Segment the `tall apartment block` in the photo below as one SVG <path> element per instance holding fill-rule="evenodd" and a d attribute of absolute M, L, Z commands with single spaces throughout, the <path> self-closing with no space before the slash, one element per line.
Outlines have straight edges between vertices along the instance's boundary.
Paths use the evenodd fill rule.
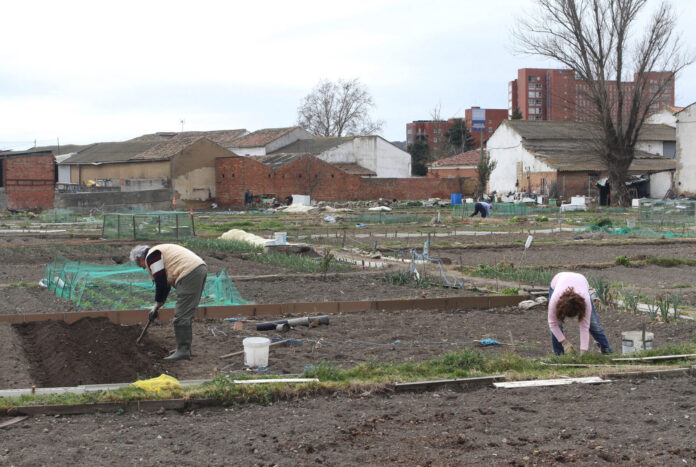
<path fill-rule="evenodd" d="M 473 107 L 465 110 L 465 120 L 467 128 L 471 131 L 475 148 L 480 148 L 482 136 L 484 143 L 488 139 L 502 122 L 508 119 L 508 109 L 480 109 L 480 107 Z M 478 116 L 480 117 L 478 129 L 474 129 L 474 119 Z M 479 125 L 481 120 L 483 120 L 483 125 Z"/>
<path fill-rule="evenodd" d="M 521 113 L 524 120 L 589 121 L 593 107 L 586 97 L 586 84 L 582 81 L 576 79 L 574 71 L 569 69 L 538 69 L 527 68 L 518 70 L 518 78 L 508 83 L 508 110 L 510 114 L 517 108 Z M 648 86 L 649 92 L 655 92 L 664 80 L 669 80 L 665 88 L 660 94 L 656 102 L 651 105 L 650 114 L 654 113 L 666 106 L 674 106 L 674 81 L 669 72 L 649 72 L 648 77 L 649 81 Z M 634 91 L 635 82 L 622 82 L 625 99 Z M 617 89 L 614 81 L 609 87 L 610 97 L 616 100 L 617 96 Z M 624 111 L 628 113 L 628 105 L 624 105 Z M 631 104 L 627 99 L 624 104 Z"/>

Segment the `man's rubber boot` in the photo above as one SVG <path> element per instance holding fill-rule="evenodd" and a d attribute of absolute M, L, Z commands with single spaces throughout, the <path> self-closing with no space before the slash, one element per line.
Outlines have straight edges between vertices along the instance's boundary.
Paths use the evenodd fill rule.
<path fill-rule="evenodd" d="M 177 343 L 177 350 L 171 355 L 163 359 L 170 361 L 190 360 L 190 348 L 192 336 L 192 329 L 191 325 L 181 325 L 174 327 L 176 343 Z"/>

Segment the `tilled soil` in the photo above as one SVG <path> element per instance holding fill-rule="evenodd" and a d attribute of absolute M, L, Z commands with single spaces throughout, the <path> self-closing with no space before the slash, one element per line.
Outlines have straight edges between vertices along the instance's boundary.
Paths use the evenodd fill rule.
<path fill-rule="evenodd" d="M 225 373 L 245 372 L 243 354 L 223 359 L 222 355 L 243 350 L 243 337 L 263 336 L 278 340 L 290 339 L 289 343 L 274 345 L 269 350 L 268 372 L 274 374 L 300 374 L 307 366 L 328 362 L 344 368 L 368 362 L 399 363 L 424 360 L 455 351 L 470 349 L 488 354 L 511 352 L 527 357 L 542 357 L 552 351 L 544 306 L 523 312 L 513 307 L 486 310 L 378 311 L 330 315 L 330 324 L 311 328 L 299 326 L 285 333 L 256 331 L 256 321 L 242 321 L 242 329 L 235 331 L 233 321 L 195 321 L 191 361 L 170 363 L 162 360 L 167 350 L 175 347 L 172 324 L 157 322 L 150 327 L 140 346 L 134 345 L 142 326 L 118 326 L 101 319 L 85 319 L 71 325 L 53 322 L 39 322 L 13 327 L 22 339 L 28 362 L 25 369 L 17 360 L 10 365 L 0 359 L 0 388 L 75 385 L 80 379 L 84 383 L 131 382 L 140 377 L 167 373 L 180 379 L 203 379 L 212 377 L 216 369 Z M 643 317 L 610 311 L 600 311 L 600 321 L 615 352 L 621 353 L 621 332 L 641 330 Z M 654 346 L 693 341 L 696 323 L 686 322 L 678 324 L 647 323 L 646 330 L 654 333 Z M 579 342 L 577 323 L 566 323 L 567 338 L 577 346 Z M 481 347 L 478 342 L 485 338 L 496 339 L 501 345 Z M 19 380 L 15 374 L 31 374 L 31 381 Z M 0 352 L 7 355 L 6 345 L 0 340 Z M 598 352 L 591 340 L 591 351 Z"/>
<path fill-rule="evenodd" d="M 74 416 L 34 416 L 3 431 L 0 461 L 9 465 L 79 464 L 84 465 L 122 464 L 155 465 L 559 465 L 615 464 L 622 465 L 693 465 L 696 461 L 696 411 L 694 378 L 681 378 L 620 380 L 598 385 L 572 385 L 540 388 L 506 389 L 481 388 L 473 390 L 446 389 L 425 393 L 337 394 L 268 404 L 205 409 L 190 412 L 128 413 L 121 415 L 110 413 Z"/>
<path fill-rule="evenodd" d="M 29 363 L 29 372 L 35 385 L 52 387 L 73 386 L 84 384 L 100 384 L 132 381 L 142 378 L 156 376 L 162 373 L 161 359 L 168 354 L 167 349 L 149 340 L 138 346 L 134 345 L 139 333 L 138 327 L 117 325 L 104 318 L 86 318 L 70 324 L 60 321 L 32 322 L 14 326 L 14 330 L 21 336 L 24 352 Z"/>

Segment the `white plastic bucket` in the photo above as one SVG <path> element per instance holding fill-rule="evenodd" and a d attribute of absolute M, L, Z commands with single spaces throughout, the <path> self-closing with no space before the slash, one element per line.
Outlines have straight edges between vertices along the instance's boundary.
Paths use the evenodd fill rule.
<path fill-rule="evenodd" d="M 274 243 L 277 245 L 285 245 L 287 241 L 287 233 L 285 232 L 275 232 L 274 235 Z"/>
<path fill-rule="evenodd" d="M 622 354 L 628 354 L 644 350 L 649 350 L 653 348 L 653 332 L 645 332 L 645 346 L 643 346 L 643 331 L 628 331 L 626 332 L 622 332 Z"/>
<path fill-rule="evenodd" d="M 251 337 L 243 339 L 244 353 L 244 365 L 251 368 L 262 367 L 268 367 L 268 362 L 270 339 L 263 337 Z"/>

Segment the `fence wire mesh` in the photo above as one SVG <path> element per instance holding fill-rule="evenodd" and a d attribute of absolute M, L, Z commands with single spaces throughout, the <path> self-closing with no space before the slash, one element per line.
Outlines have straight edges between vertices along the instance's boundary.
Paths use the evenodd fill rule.
<path fill-rule="evenodd" d="M 104 238 L 122 239 L 145 240 L 181 240 L 195 236 L 194 217 L 187 213 L 165 211 L 167 212 L 156 212 L 125 214 L 116 213 L 110 214 L 104 214 L 102 232 Z"/>

